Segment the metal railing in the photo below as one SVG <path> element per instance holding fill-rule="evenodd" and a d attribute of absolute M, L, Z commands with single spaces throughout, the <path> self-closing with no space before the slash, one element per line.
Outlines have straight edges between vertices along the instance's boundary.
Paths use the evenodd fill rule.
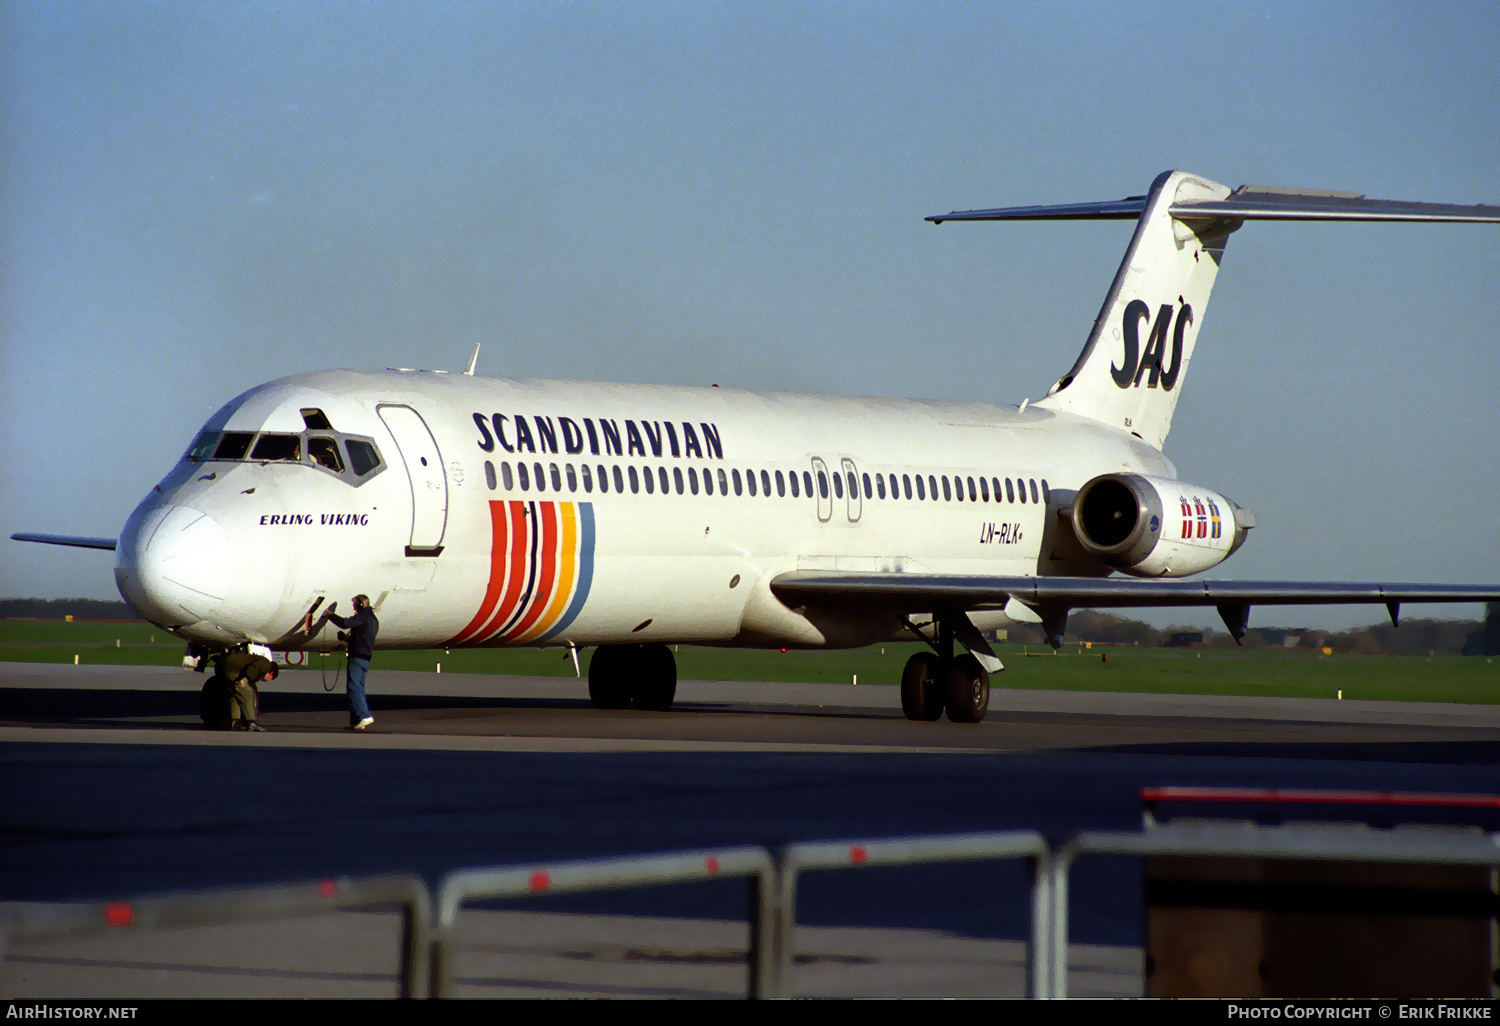
<path fill-rule="evenodd" d="M 1027 947 L 1027 997 L 1048 996 L 1047 983 L 1050 910 L 1050 850 L 1044 838 L 1034 830 L 855 841 L 795 843 L 783 849 L 777 862 L 772 963 L 774 974 L 770 996 L 787 996 L 794 956 L 795 906 L 799 873 L 808 870 L 832 870 L 947 862 L 1022 858 L 1028 860 L 1031 879 L 1031 924 Z"/>
<path fill-rule="evenodd" d="M 423 997 L 432 918 L 430 893 L 424 881 L 417 875 L 399 874 L 353 878 L 328 878 L 310 882 L 83 903 L 7 903 L 0 906 L 0 952 L 6 952 L 16 942 L 53 940 L 108 932 L 224 925 L 321 914 L 334 910 L 397 906 L 403 911 L 399 997 Z"/>
<path fill-rule="evenodd" d="M 1030 928 L 1027 951 L 1027 996 L 1044 998 L 1067 996 L 1069 877 L 1075 860 L 1085 855 L 1235 857 L 1500 867 L 1500 835 L 1458 835 L 1325 824 L 1269 827 L 1250 824 L 1175 823 L 1134 832 L 1081 832 L 1053 851 L 1039 833 L 1030 831 L 800 843 L 775 851 L 756 846 L 645 855 L 634 857 L 457 870 L 443 877 L 434 903 L 424 882 L 414 875 L 382 876 L 79 904 L 12 903 L 0 906 L 0 952 L 12 944 L 125 929 L 149 930 L 308 915 L 336 909 L 400 906 L 403 916 L 400 996 L 449 996 L 453 986 L 453 929 L 460 910 L 470 902 L 736 878 L 748 881 L 747 997 L 787 997 L 794 958 L 798 882 L 802 872 L 979 860 L 1025 859 L 1030 873 Z"/>
<path fill-rule="evenodd" d="M 748 997 L 762 997 L 769 974 L 767 939 L 774 869 L 768 851 L 760 846 L 688 852 L 600 860 L 463 870 L 448 874 L 440 884 L 431 947 L 432 997 L 449 997 L 452 985 L 451 935 L 457 915 L 462 906 L 470 901 L 572 893 L 741 877 L 750 879 L 749 917 L 751 926 L 748 958 Z"/>

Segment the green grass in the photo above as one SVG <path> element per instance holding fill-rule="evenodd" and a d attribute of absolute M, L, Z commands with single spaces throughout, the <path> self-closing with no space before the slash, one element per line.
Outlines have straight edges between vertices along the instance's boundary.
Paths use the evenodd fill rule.
<path fill-rule="evenodd" d="M 1490 704 L 1500 702 L 1500 660 L 1477 657 L 1330 655 L 1298 650 L 1201 650 L 1098 647 L 1085 651 L 1072 646 L 1057 654 L 1040 647 L 998 646 L 1008 671 L 993 680 L 997 686 L 1051 690 L 1307 697 L 1396 700 Z M 790 652 L 680 647 L 676 654 L 679 678 L 848 683 L 855 675 L 861 685 L 895 684 L 915 644 L 893 643 L 856 650 L 829 652 Z M 0 661 L 79 663 L 83 665 L 178 665 L 184 644 L 148 624 L 41 621 L 0 621 Z M 566 651 L 558 649 L 469 649 L 378 652 L 377 663 L 381 669 L 431 671 L 440 663 L 444 673 L 515 674 L 572 677 L 574 670 Z M 309 656 L 308 668 L 342 665 L 342 656 Z"/>

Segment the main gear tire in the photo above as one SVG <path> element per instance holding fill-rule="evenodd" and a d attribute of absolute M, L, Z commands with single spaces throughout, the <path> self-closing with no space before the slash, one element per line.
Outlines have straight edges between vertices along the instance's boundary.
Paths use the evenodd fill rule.
<path fill-rule="evenodd" d="M 944 685 L 944 702 L 949 719 L 958 723 L 978 723 L 984 719 L 988 708 L 990 688 L 989 675 L 974 656 L 967 654 L 954 659 L 947 668 Z"/>
<path fill-rule="evenodd" d="M 596 709 L 624 709 L 630 706 L 632 695 L 633 674 L 631 674 L 626 650 L 620 646 L 603 646 L 596 649 L 589 662 L 588 681 L 590 699 Z"/>
<path fill-rule="evenodd" d="M 638 709 L 653 711 L 669 711 L 674 700 L 677 681 L 675 659 L 670 649 L 664 644 L 641 645 L 635 655 L 635 681 L 633 704 Z"/>
<path fill-rule="evenodd" d="M 941 717 L 943 710 L 942 690 L 939 684 L 939 661 L 936 655 L 926 651 L 916 653 L 910 657 L 904 668 L 901 680 L 901 700 L 903 712 L 907 719 L 915 721 L 934 721 Z"/>

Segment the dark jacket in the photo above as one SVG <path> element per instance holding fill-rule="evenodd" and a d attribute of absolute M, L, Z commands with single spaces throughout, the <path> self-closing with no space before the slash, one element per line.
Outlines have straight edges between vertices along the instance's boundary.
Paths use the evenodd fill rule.
<path fill-rule="evenodd" d="M 379 627 L 379 623 L 372 609 L 366 608 L 357 611 L 349 617 L 342 617 L 329 613 L 328 620 L 349 631 L 348 644 L 348 658 L 359 658 L 368 660 L 373 657 L 374 646 Z"/>
<path fill-rule="evenodd" d="M 252 683 L 258 683 L 267 677 L 274 667 L 273 663 L 263 657 L 246 652 L 233 652 L 223 658 L 219 666 L 219 672 L 232 682 L 237 682 L 242 678 Z"/>

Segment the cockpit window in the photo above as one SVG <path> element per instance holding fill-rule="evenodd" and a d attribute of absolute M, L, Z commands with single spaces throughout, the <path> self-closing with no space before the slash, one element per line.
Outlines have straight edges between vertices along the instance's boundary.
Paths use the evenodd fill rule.
<path fill-rule="evenodd" d="M 302 464 L 332 474 L 357 487 L 386 468 L 374 441 L 366 437 L 352 437 L 325 427 L 326 434 L 298 434 L 283 432 L 220 431 L 209 429 L 201 432 L 183 458 L 194 462 L 217 461 Z M 302 410 L 304 421 L 310 425 L 319 421 L 326 425 L 328 421 L 318 409 Z"/>
<path fill-rule="evenodd" d="M 214 453 L 213 458 L 217 460 L 241 460 L 245 458 L 254 437 L 254 433 L 246 432 L 225 432 Z"/>
<path fill-rule="evenodd" d="M 325 414 L 320 409 L 312 408 L 305 408 L 300 410 L 301 415 L 308 430 L 320 430 L 329 431 L 334 430 Z"/>
<path fill-rule="evenodd" d="M 202 462 L 207 459 L 214 450 L 215 446 L 219 439 L 219 432 L 212 430 L 206 430 L 199 435 L 184 457 L 194 462 Z"/>
<path fill-rule="evenodd" d="M 333 438 L 315 436 L 308 439 L 308 453 L 311 460 L 315 463 L 335 473 L 342 473 L 343 465 L 336 442 Z"/>
<path fill-rule="evenodd" d="M 348 450 L 351 467 L 357 477 L 363 477 L 378 468 L 381 462 L 375 447 L 370 443 L 353 439 L 346 442 Z"/>
<path fill-rule="evenodd" d="M 297 435 L 273 434 L 267 433 L 260 436 L 251 455 L 252 461 L 274 461 L 297 462 L 301 456 L 301 437 Z"/>

